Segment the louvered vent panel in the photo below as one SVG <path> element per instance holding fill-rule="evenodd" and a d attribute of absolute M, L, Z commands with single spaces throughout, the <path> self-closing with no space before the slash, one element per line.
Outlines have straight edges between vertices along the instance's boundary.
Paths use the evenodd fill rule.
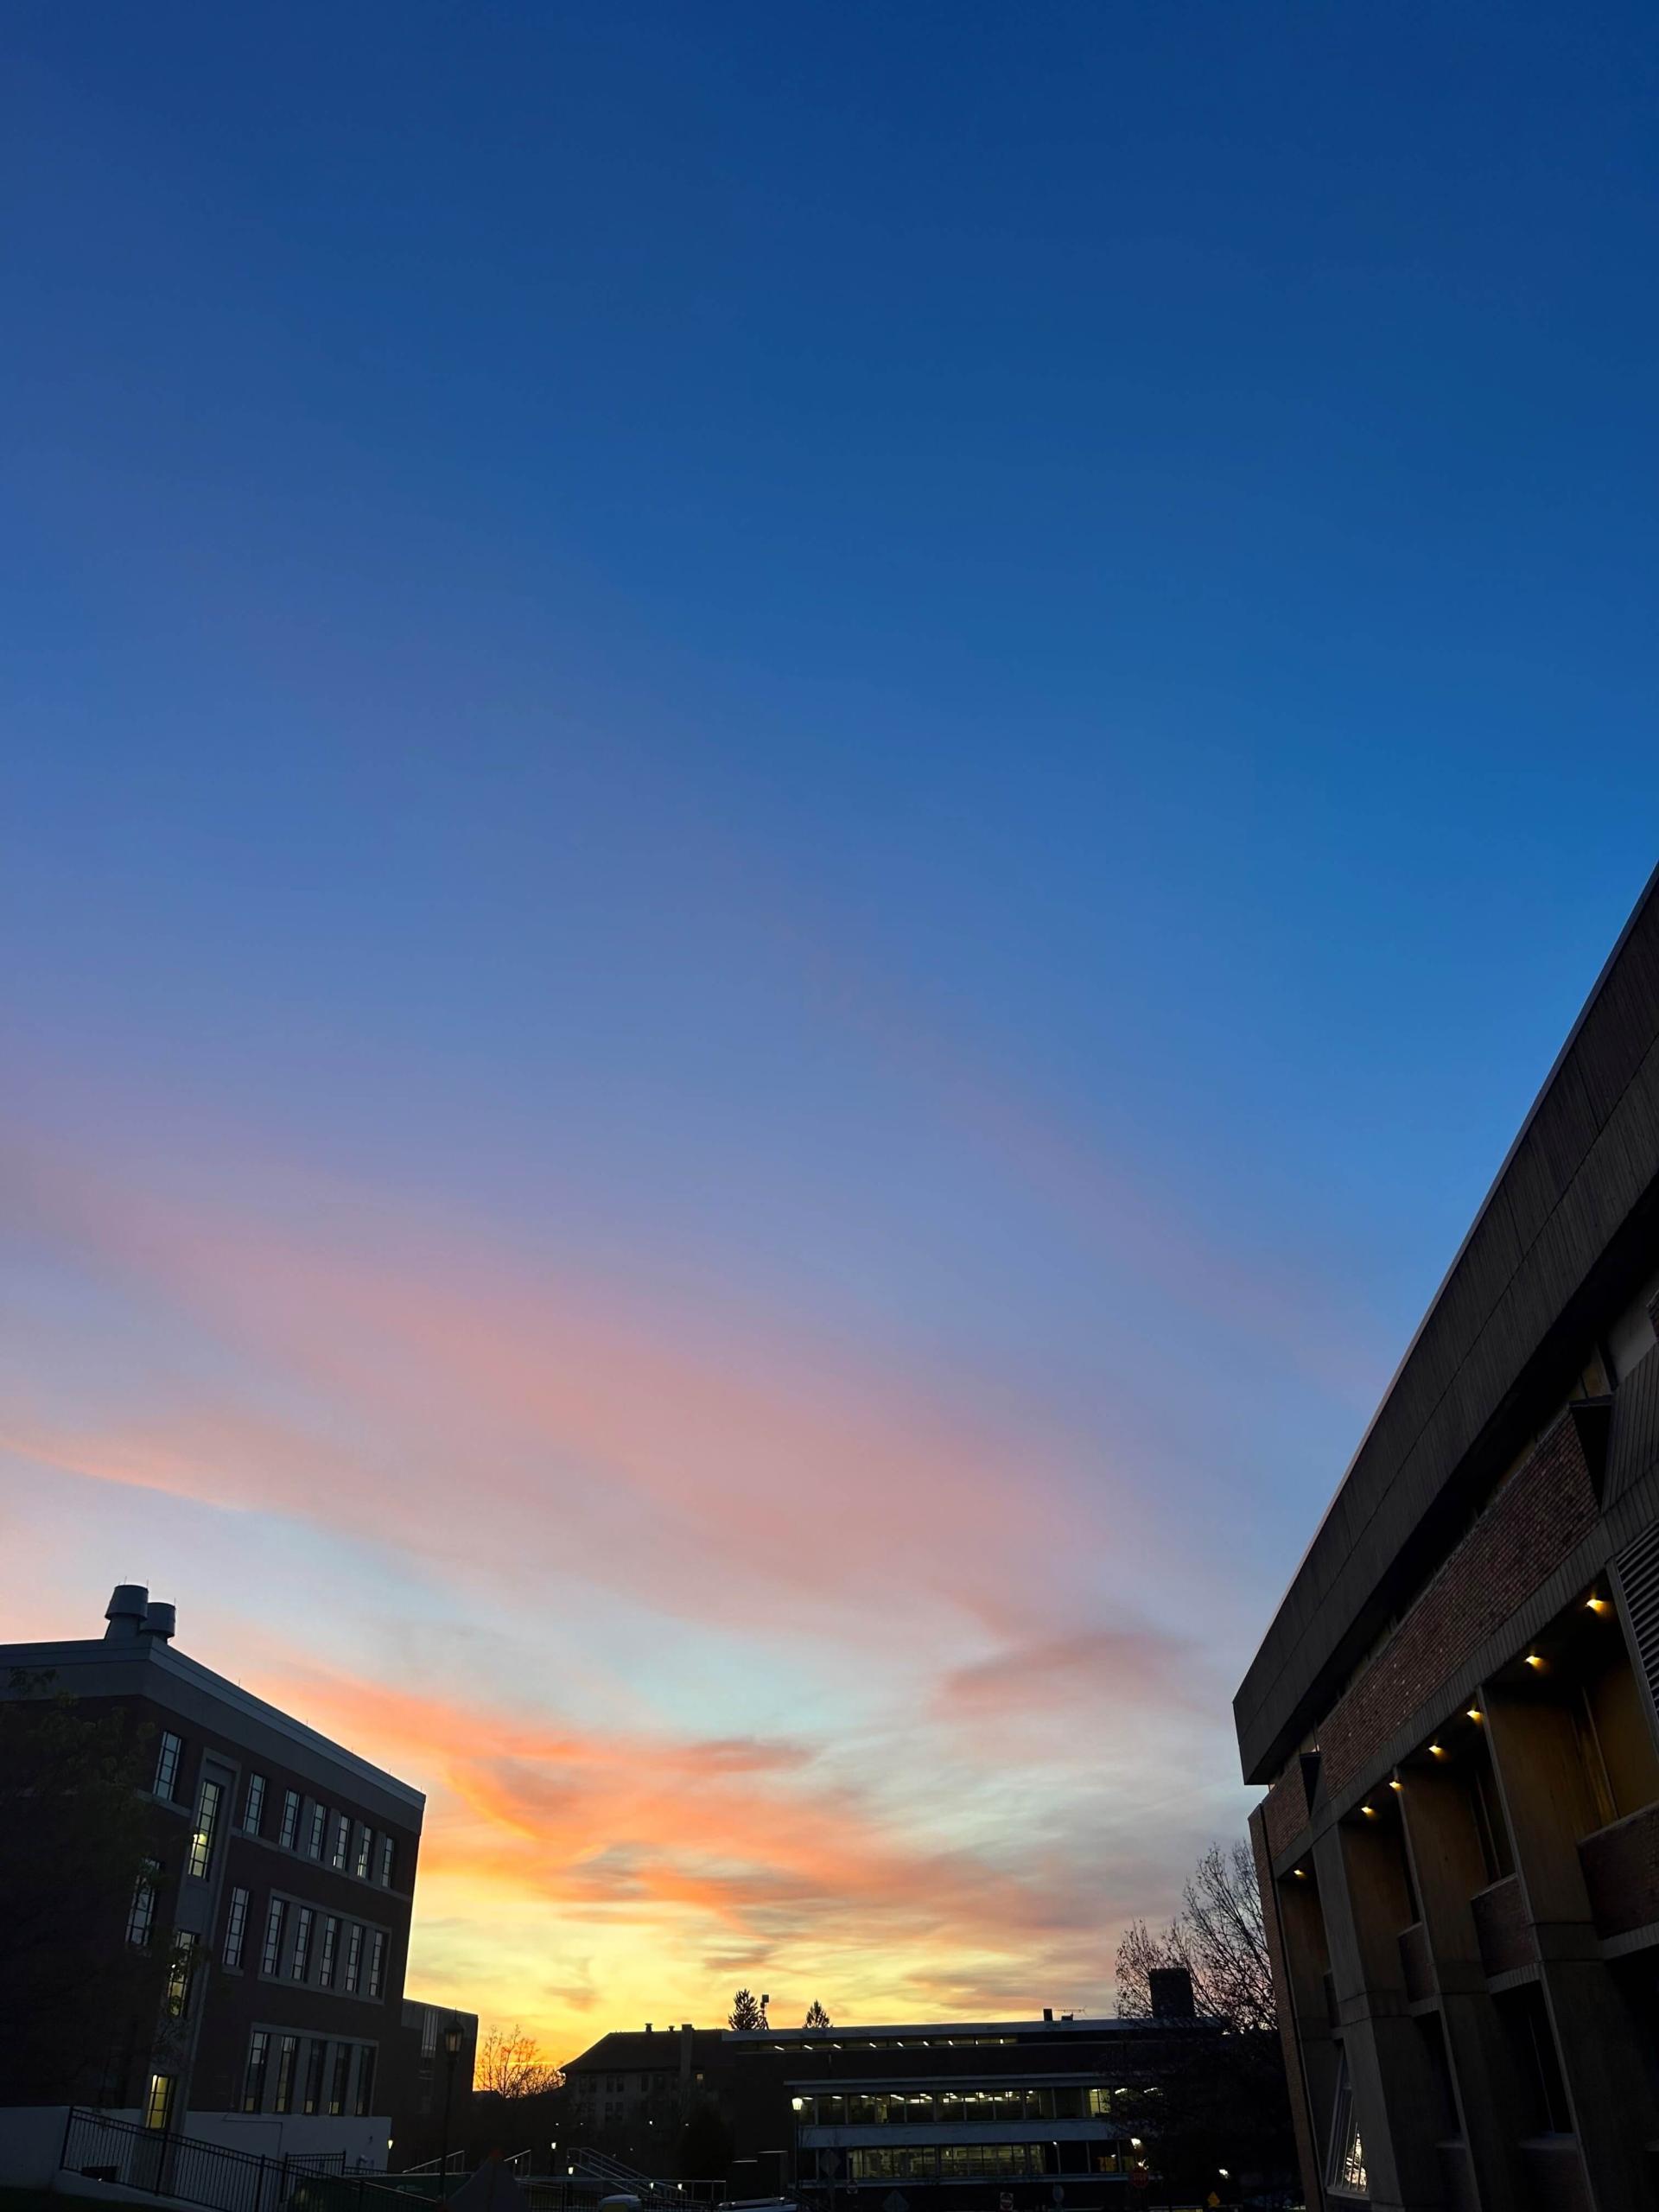
<path fill-rule="evenodd" d="M 1651 1701 L 1659 1713 L 1659 1526 L 1658 1522 L 1619 1555 L 1616 1567 L 1625 1611 Z"/>

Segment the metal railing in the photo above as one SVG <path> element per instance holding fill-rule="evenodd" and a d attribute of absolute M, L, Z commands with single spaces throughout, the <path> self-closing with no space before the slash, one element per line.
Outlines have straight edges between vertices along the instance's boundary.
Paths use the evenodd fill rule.
<path fill-rule="evenodd" d="M 60 2165 L 66 2171 L 207 2207 L 210 2212 L 282 2212 L 291 2204 L 300 2212 L 302 2202 L 321 2189 L 358 2190 L 361 2183 L 346 2177 L 344 2152 L 296 2153 L 273 2158 L 118 2120 L 87 2108 L 72 2107 L 67 2117 Z"/>

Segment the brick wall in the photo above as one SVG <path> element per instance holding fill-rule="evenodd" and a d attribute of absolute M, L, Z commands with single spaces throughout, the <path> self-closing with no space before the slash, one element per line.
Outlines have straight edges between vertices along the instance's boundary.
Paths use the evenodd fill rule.
<path fill-rule="evenodd" d="M 1287 1768 L 1270 1789 L 1262 1805 L 1268 1847 L 1275 1859 L 1287 1851 L 1308 1826 L 1308 1810 L 1300 1758 L 1293 1758 Z"/>
<path fill-rule="evenodd" d="M 1471 1909 L 1482 1964 L 1488 1976 L 1535 1963 L 1538 1956 L 1532 1929 L 1527 1920 L 1518 1878 L 1511 1876 L 1474 1896 Z"/>
<path fill-rule="evenodd" d="M 1597 1931 L 1604 1936 L 1622 1934 L 1659 1920 L 1659 1805 L 1650 1806 L 1581 1841 L 1579 1851 Z"/>
<path fill-rule="evenodd" d="M 1396 1633 L 1330 1714 L 1319 1733 L 1328 1787 L 1338 1791 L 1492 1636 L 1594 1526 L 1599 1510 L 1576 1422 L 1565 1412 L 1523 1466 L 1510 1478 L 1408 1614 Z"/>

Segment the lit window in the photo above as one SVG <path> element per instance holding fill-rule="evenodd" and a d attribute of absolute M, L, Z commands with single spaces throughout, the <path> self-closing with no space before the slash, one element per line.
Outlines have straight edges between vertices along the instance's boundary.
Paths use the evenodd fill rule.
<path fill-rule="evenodd" d="M 277 1973 L 282 1950 L 287 1905 L 283 1898 L 273 1897 L 269 1904 L 261 1969 L 267 1976 Z"/>
<path fill-rule="evenodd" d="M 1327 2162 L 1326 2178 L 1328 2188 L 1339 2193 L 1363 2196 L 1368 2193 L 1369 2184 L 1363 2150 L 1354 2106 L 1351 2080 L 1344 2050 L 1339 2056 L 1338 2085 Z"/>
<path fill-rule="evenodd" d="M 301 1906 L 296 1912 L 294 1946 L 290 1970 L 291 1979 L 302 1982 L 307 1979 L 311 1935 L 314 1916 L 312 1908 Z"/>
<path fill-rule="evenodd" d="M 334 1986 L 339 1921 L 334 1916 L 325 1917 L 320 1961 L 319 1986 L 326 1990 Z"/>
<path fill-rule="evenodd" d="M 350 1926 L 343 1980 L 345 1993 L 353 1994 L 358 1991 L 364 1931 L 363 1927 L 357 1923 Z"/>
<path fill-rule="evenodd" d="M 307 1848 L 309 1855 L 315 1859 L 321 1859 L 323 1851 L 327 1819 L 327 1808 L 320 1802 L 313 1802 Z"/>
<path fill-rule="evenodd" d="M 367 1879 L 370 1871 L 372 1840 L 372 1831 L 366 1826 L 359 1825 L 356 1832 L 356 1847 L 353 1871 L 359 1879 Z"/>
<path fill-rule="evenodd" d="M 371 1936 L 367 1978 L 367 1995 L 371 1998 L 378 1998 L 382 1993 L 385 1945 L 385 1936 L 383 1931 L 376 1930 Z"/>
<path fill-rule="evenodd" d="M 182 1738 L 173 1732 L 164 1732 L 161 1738 L 153 1794 L 159 1798 L 171 1800 L 175 1796 L 182 1755 Z"/>
<path fill-rule="evenodd" d="M 165 2131 L 170 2123 L 175 2081 L 173 2075 L 156 2073 L 150 2075 L 145 2101 L 143 2123 L 146 2128 L 157 2131 Z"/>
<path fill-rule="evenodd" d="M 222 1961 L 227 1968 L 240 1968 L 244 1952 L 250 1894 L 245 1887 L 235 1887 L 231 1891 Z"/>
<path fill-rule="evenodd" d="M 266 2031 L 256 2029 L 251 2036 L 242 2104 L 244 2112 L 255 2113 L 263 2109 L 264 2087 L 269 2054 L 269 2037 Z"/>
<path fill-rule="evenodd" d="M 372 2109 L 374 2082 L 376 2050 L 373 2045 L 363 2045 L 360 2050 L 358 2069 L 354 2110 L 357 2116 L 367 2116 Z"/>
<path fill-rule="evenodd" d="M 279 1840 L 282 1847 L 291 1850 L 296 1847 L 302 1806 L 300 1793 L 291 1790 L 285 1791 Z"/>
<path fill-rule="evenodd" d="M 266 1777 L 255 1772 L 249 1777 L 244 1809 L 242 1825 L 245 1832 L 257 1835 L 260 1833 L 263 1808 L 266 1789 Z"/>
<path fill-rule="evenodd" d="M 335 1869 L 344 1872 L 347 1866 L 351 1823 L 347 1815 L 342 1813 L 336 1815 L 331 1857 L 331 1863 Z"/>
<path fill-rule="evenodd" d="M 382 1835 L 380 1850 L 379 1882 L 383 1887 L 391 1888 L 392 1882 L 395 1847 L 393 1837 L 390 1834 Z"/>
<path fill-rule="evenodd" d="M 280 2038 L 273 2104 L 273 2109 L 279 2113 L 287 2113 L 291 2107 L 299 2038 L 293 2034 L 285 2034 Z"/>
<path fill-rule="evenodd" d="M 169 2017 L 180 2020 L 186 2016 L 188 2007 L 194 1960 L 192 1955 L 198 1940 L 193 1932 L 175 1929 L 172 1955 L 168 1963 L 168 1975 L 166 1995 L 166 2007 Z"/>
<path fill-rule="evenodd" d="M 200 1786 L 195 1823 L 188 1854 L 188 1872 L 194 1878 L 205 1878 L 210 1869 L 222 1794 L 220 1783 L 204 1778 Z"/>
<path fill-rule="evenodd" d="M 156 1861 L 149 1861 L 137 1880 L 128 1916 L 127 1940 L 130 1944 L 141 1948 L 148 1945 L 153 1923 L 156 1891 L 160 1870 Z"/>

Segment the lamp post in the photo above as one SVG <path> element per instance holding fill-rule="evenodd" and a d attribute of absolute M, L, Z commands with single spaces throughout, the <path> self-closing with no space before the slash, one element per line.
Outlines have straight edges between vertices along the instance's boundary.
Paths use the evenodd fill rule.
<path fill-rule="evenodd" d="M 459 2018 L 452 2013 L 442 2034 L 446 2068 L 442 2134 L 442 2152 L 440 2162 L 440 2198 L 448 2198 L 448 2167 L 454 2082 L 463 2036 Z"/>

